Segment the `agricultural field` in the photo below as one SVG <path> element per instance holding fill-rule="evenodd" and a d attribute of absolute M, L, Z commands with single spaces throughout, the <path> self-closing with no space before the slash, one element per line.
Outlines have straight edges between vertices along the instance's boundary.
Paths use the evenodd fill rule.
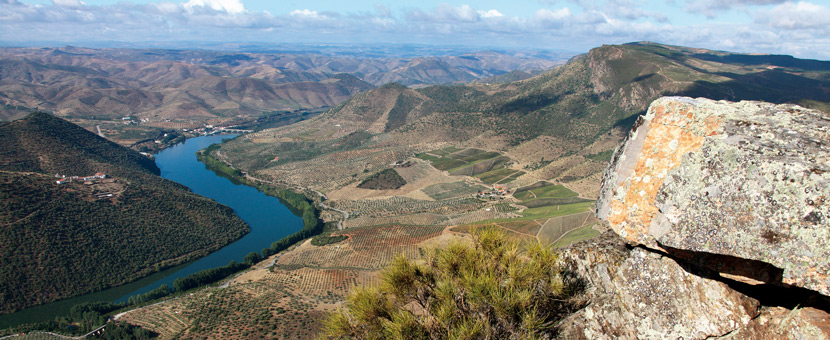
<path fill-rule="evenodd" d="M 489 189 L 481 185 L 470 183 L 466 181 L 458 181 L 454 182 L 433 184 L 420 190 L 430 197 L 436 200 L 442 200 L 464 196 L 470 196 L 484 190 Z"/>
<path fill-rule="evenodd" d="M 513 197 L 521 201 L 520 204 L 530 208 L 537 208 L 558 205 L 564 205 L 578 203 L 591 202 L 592 200 L 580 198 L 578 193 L 562 185 L 556 185 L 542 181 L 516 190 Z"/>
<path fill-rule="evenodd" d="M 513 163 L 513 160 L 497 152 L 480 150 L 474 148 L 460 149 L 453 147 L 446 147 L 446 148 L 434 150 L 415 155 L 416 157 L 427 161 L 438 170 L 447 171 L 454 176 L 472 176 L 477 177 L 484 174 L 493 173 L 492 176 L 485 176 L 486 180 L 482 179 L 485 183 L 492 184 L 498 182 L 506 183 L 524 174 L 524 172 L 519 170 L 508 170 L 508 166 Z M 494 171 L 502 171 L 495 174 Z"/>
<path fill-rule="evenodd" d="M 591 219 L 593 218 L 593 212 L 585 212 L 567 215 L 551 218 L 543 225 L 538 234 L 539 239 L 548 243 L 553 243 L 561 239 L 565 235 L 574 230 L 586 225 L 591 225 L 596 221 Z"/>
<path fill-rule="evenodd" d="M 319 321 L 327 311 L 334 310 L 355 286 L 372 284 L 376 279 L 378 270 L 388 265 L 397 253 L 412 258 L 419 257 L 423 243 L 443 235 L 445 227 L 425 226 L 389 225 L 376 227 L 347 229 L 333 232 L 332 236 L 346 235 L 347 240 L 334 244 L 315 246 L 308 241 L 265 260 L 233 279 L 226 288 L 211 287 L 183 296 L 127 313 L 120 319 L 160 333 L 160 339 L 219 339 L 240 338 L 251 339 L 266 338 L 311 339 L 319 332 Z"/>
<path fill-rule="evenodd" d="M 508 183 L 514 180 L 525 173 L 523 171 L 506 168 L 501 168 L 495 170 L 489 171 L 475 176 L 485 183 L 490 184 L 503 184 Z"/>
<path fill-rule="evenodd" d="M 396 216 L 417 213 L 433 213 L 437 214 L 460 213 L 481 209 L 484 205 L 481 201 L 471 198 L 455 198 L 437 201 L 420 200 L 407 197 L 393 196 L 388 198 L 367 200 L 344 200 L 332 201 L 331 204 L 335 208 L 349 212 L 351 216 L 356 217 L 364 216 L 371 217 L 375 217 Z"/>
<path fill-rule="evenodd" d="M 552 246 L 559 248 L 564 248 L 570 246 L 571 244 L 590 239 L 599 235 L 601 233 L 593 228 L 594 224 L 587 224 L 579 228 L 573 230 L 561 236 Z"/>

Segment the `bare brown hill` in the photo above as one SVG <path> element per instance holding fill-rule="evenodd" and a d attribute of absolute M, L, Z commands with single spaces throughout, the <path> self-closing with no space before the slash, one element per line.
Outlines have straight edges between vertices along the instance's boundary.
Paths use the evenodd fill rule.
<path fill-rule="evenodd" d="M 647 43 L 602 46 L 550 72 L 518 82 L 491 85 L 479 84 L 428 87 L 416 90 L 397 85 L 387 85 L 358 95 L 327 113 L 297 125 L 263 132 L 229 143 L 230 161 L 246 170 L 277 175 L 285 162 L 253 162 L 245 148 L 254 148 L 271 159 L 280 155 L 289 146 L 269 143 L 287 138 L 312 143 L 328 142 L 336 144 L 338 139 L 360 130 L 376 135 L 361 147 L 367 150 L 396 150 L 403 157 L 433 149 L 435 145 L 454 145 L 502 152 L 515 161 L 512 168 L 528 172 L 517 180 L 519 184 L 529 184 L 539 180 L 555 180 L 573 183 L 578 186 L 584 182 L 596 184 L 609 152 L 652 100 L 664 95 L 685 95 L 734 100 L 747 99 L 810 104 L 830 101 L 830 62 L 803 60 L 781 56 L 752 56 Z M 364 168 L 354 168 L 359 172 L 342 175 L 361 177 Z M 382 166 L 380 157 L 372 168 Z M 596 188 L 587 193 L 594 197 Z"/>

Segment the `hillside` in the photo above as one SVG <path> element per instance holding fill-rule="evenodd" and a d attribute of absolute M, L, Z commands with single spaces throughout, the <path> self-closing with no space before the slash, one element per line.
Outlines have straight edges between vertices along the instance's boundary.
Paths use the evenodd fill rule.
<path fill-rule="evenodd" d="M 320 51 L 239 53 L 193 50 L 131 49 L 92 49 L 67 46 L 62 48 L 0 48 L 0 120 L 17 119 L 32 111 L 42 110 L 56 114 L 116 142 L 126 145 L 153 139 L 175 130 L 202 128 L 207 125 L 230 126 L 249 124 L 260 118 L 290 115 L 295 119 L 338 105 L 358 93 L 389 82 L 418 86 L 467 82 L 482 78 L 501 75 L 515 70 L 535 72 L 561 64 L 561 55 L 540 53 L 532 55 L 490 51 L 480 52 L 458 52 L 452 55 L 405 57 L 390 55 L 383 57 L 362 54 L 324 55 Z"/>
<path fill-rule="evenodd" d="M 321 217 L 329 224 L 328 238 L 308 241 L 268 259 L 236 279 L 224 290 L 203 290 L 190 297 L 170 301 L 126 315 L 127 320 L 161 333 L 163 338 L 192 338 L 270 337 L 313 338 L 320 329 L 321 314 L 339 307 L 353 288 L 378 283 L 378 270 L 389 265 L 396 254 L 416 260 L 431 247 L 448 245 L 452 240 L 470 240 L 469 231 L 485 225 L 497 226 L 516 239 L 536 239 L 560 247 L 597 236 L 601 228 L 593 213 L 603 171 L 607 166 L 614 150 L 655 97 L 672 94 L 706 95 L 718 99 L 759 99 L 771 102 L 795 102 L 819 106 L 830 102 L 830 63 L 773 56 L 752 56 L 645 43 L 599 47 L 547 73 L 512 83 L 435 86 L 416 89 L 392 83 L 359 94 L 323 114 L 295 124 L 244 135 L 214 149 L 212 155 L 255 178 L 304 191 L 314 197 L 324 196 Z M 579 318 L 570 331 L 592 330 L 617 331 L 602 325 L 637 325 L 666 320 L 660 327 L 671 329 L 685 309 L 701 301 L 717 304 L 719 299 L 707 299 L 698 287 L 726 288 L 726 284 L 706 279 L 690 279 L 691 274 L 654 256 L 644 260 L 643 249 L 587 242 L 582 249 L 613 248 L 604 255 L 589 257 L 574 255 L 570 260 L 595 261 L 587 264 L 598 272 L 613 270 L 615 277 L 595 275 L 589 280 L 611 282 L 602 287 L 624 287 L 625 300 L 611 292 L 600 303 L 631 313 L 631 307 L 648 308 L 677 300 L 679 313 L 663 318 L 620 319 L 608 313 L 597 328 Z M 361 183 L 374 181 L 378 174 L 395 171 L 403 179 L 401 187 L 376 189 L 361 187 Z M 168 328 L 156 326 L 157 320 L 181 320 Z M 676 287 L 680 289 L 652 292 L 641 287 Z M 645 264 L 650 267 L 650 277 L 639 276 Z M 702 318 L 736 314 L 701 313 Z M 606 264 L 621 263 L 623 268 Z M 743 299 L 733 291 L 730 296 Z"/>
<path fill-rule="evenodd" d="M 0 151 L 0 256 L 0 314 L 125 283 L 165 268 L 189 261 L 214 251 L 245 234 L 248 227 L 231 209 L 191 193 L 187 188 L 159 177 L 159 170 L 151 159 L 99 137 L 71 123 L 45 113 L 33 113 L 22 119 L 0 124 L 0 138 L 5 145 Z M 63 176 L 89 176 L 103 172 L 107 178 L 57 184 L 55 174 Z"/>
<path fill-rule="evenodd" d="M 366 131 L 373 135 L 360 149 L 393 152 L 400 161 L 413 154 L 449 144 L 502 152 L 514 161 L 514 169 L 527 171 L 516 183 L 527 185 L 539 180 L 560 180 L 581 187 L 597 186 L 598 175 L 607 160 L 596 156 L 608 153 L 651 101 L 663 95 L 682 95 L 731 100 L 751 99 L 772 102 L 794 102 L 808 106 L 830 102 L 830 62 L 803 60 L 782 56 L 744 55 L 645 43 L 599 47 L 559 68 L 536 77 L 512 83 L 491 85 L 441 86 L 413 89 L 391 84 L 355 96 L 343 104 L 312 120 L 280 129 L 268 130 L 239 139 L 227 145 L 229 161 L 243 169 L 273 178 L 284 178 L 312 163 L 296 163 L 288 167 L 284 161 L 270 162 L 285 150 L 297 148 L 289 143 L 339 143 L 351 133 Z M 383 166 L 379 159 L 343 176 L 361 176 L 364 168 L 376 169 Z M 301 184 L 314 186 L 314 180 L 297 179 Z M 337 189 L 343 183 L 333 187 L 317 186 L 322 189 Z"/>

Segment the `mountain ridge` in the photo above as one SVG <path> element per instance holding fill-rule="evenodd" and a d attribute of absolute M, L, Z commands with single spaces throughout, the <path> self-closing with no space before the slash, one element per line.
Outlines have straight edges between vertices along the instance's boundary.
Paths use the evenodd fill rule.
<path fill-rule="evenodd" d="M 151 159 L 100 137 L 64 120 L 39 111 L 16 121 L 0 123 L 0 139 L 4 140 L 4 146 L 0 152 L 0 256 L 0 313 L 9 313 L 23 308 L 95 291 L 129 282 L 157 271 L 201 257 L 247 234 L 248 227 L 230 208 L 192 193 L 186 187 L 159 177 L 159 169 Z M 73 180 L 63 184 L 55 183 L 62 178 L 91 176 L 102 172 L 107 178 L 90 180 Z"/>

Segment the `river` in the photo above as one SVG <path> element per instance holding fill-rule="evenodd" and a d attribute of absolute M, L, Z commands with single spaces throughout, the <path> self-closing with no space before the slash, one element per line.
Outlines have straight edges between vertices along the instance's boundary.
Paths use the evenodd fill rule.
<path fill-rule="evenodd" d="M 254 188 L 236 183 L 209 170 L 196 159 L 195 153 L 212 144 L 221 142 L 223 138 L 231 138 L 235 135 L 213 135 L 189 139 L 182 143 L 163 150 L 155 155 L 156 163 L 160 169 L 162 177 L 185 185 L 195 193 L 212 199 L 233 209 L 238 216 L 248 223 L 251 230 L 247 235 L 221 249 L 191 263 L 164 271 L 133 283 L 81 296 L 31 308 L 11 314 L 0 316 L 0 328 L 15 324 L 52 320 L 57 316 L 68 314 L 70 307 L 76 304 L 89 301 L 123 301 L 130 296 L 144 293 L 165 284 L 171 287 L 174 280 L 202 270 L 226 265 L 231 259 L 240 263 L 244 256 L 252 251 L 259 252 L 264 248 L 269 247 L 271 243 L 300 230 L 303 226 L 302 219 L 291 212 L 278 198 L 266 195 Z"/>

